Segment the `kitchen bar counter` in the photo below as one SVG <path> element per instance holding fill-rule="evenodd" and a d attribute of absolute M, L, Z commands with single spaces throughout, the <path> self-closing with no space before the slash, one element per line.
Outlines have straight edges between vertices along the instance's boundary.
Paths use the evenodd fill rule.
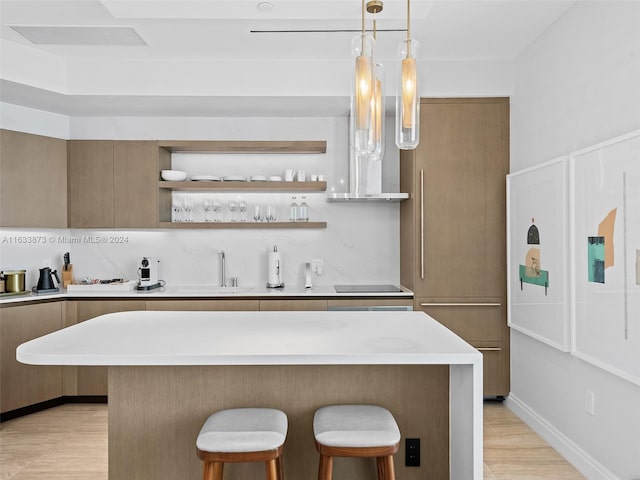
<path fill-rule="evenodd" d="M 8 296 L 0 299 L 0 305 L 47 300 L 101 298 L 108 299 L 112 298 L 127 299 L 157 299 L 212 298 L 231 298 L 235 299 L 248 298 L 296 298 L 300 299 L 309 298 L 384 298 L 409 299 L 413 298 L 413 292 L 403 287 L 400 292 L 375 292 L 337 293 L 333 285 L 319 285 L 307 290 L 301 286 L 294 286 L 282 288 L 252 287 L 232 287 L 198 286 L 188 285 L 190 286 L 168 286 L 148 291 L 126 290 L 116 290 L 110 291 L 107 287 L 100 289 L 81 291 L 70 291 L 62 290 L 56 293 L 35 295 L 31 293 L 17 296 Z"/>
<path fill-rule="evenodd" d="M 110 480 L 139 479 L 199 478 L 201 466 L 194 453 L 195 436 L 206 416 L 220 407 L 263 405 L 281 408 L 290 416 L 290 431 L 285 450 L 285 468 L 290 478 L 313 479 L 317 474 L 317 461 L 310 424 L 315 409 L 326 403 L 379 403 L 394 411 L 404 436 L 423 438 L 423 468 L 407 468 L 398 460 L 398 476 L 409 480 L 421 478 L 482 479 L 482 354 L 423 312 L 160 312 L 138 311 L 103 315 L 18 346 L 17 359 L 24 363 L 44 365 L 109 365 L 109 476 Z M 356 471 L 351 463 L 344 467 L 351 478 L 364 478 L 370 473 Z M 241 478 L 240 471 L 229 470 L 230 478 Z"/>

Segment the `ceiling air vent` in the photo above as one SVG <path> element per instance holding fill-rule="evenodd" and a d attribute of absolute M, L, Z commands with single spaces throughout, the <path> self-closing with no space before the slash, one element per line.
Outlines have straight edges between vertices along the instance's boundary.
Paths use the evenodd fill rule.
<path fill-rule="evenodd" d="M 54 26 L 32 25 L 12 25 L 9 27 L 30 41 L 35 44 L 50 45 L 71 45 L 90 46 L 95 45 L 118 46 L 143 46 L 147 44 L 144 41 L 135 30 L 135 29 L 129 26 Z"/>

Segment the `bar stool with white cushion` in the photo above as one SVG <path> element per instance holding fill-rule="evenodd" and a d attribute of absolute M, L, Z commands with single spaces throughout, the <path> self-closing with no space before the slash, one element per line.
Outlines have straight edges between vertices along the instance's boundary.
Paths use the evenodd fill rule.
<path fill-rule="evenodd" d="M 381 407 L 373 405 L 333 405 L 320 408 L 315 412 L 313 426 L 317 449 L 320 454 L 319 472 L 318 476 L 319 480 L 332 480 L 333 457 L 375 457 L 377 462 L 378 480 L 395 480 L 393 456 L 399 449 L 400 431 L 392 414 L 387 410 Z"/>
<path fill-rule="evenodd" d="M 288 422 L 286 414 L 280 410 L 267 408 L 239 408 L 218 411 L 208 417 L 200 431 L 196 443 L 198 457 L 204 462 L 204 480 L 222 480 L 224 463 L 255 462 L 265 462 L 267 480 L 283 480 L 281 457 L 287 432 Z"/>

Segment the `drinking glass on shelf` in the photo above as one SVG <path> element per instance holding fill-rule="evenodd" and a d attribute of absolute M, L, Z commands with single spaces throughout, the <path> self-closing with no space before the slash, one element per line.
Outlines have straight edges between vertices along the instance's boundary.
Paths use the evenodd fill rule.
<path fill-rule="evenodd" d="M 182 209 L 182 196 L 175 193 L 172 197 L 172 206 L 173 216 L 172 221 L 175 222 L 180 222 L 181 220 L 180 216 Z"/>
<path fill-rule="evenodd" d="M 252 210 L 253 212 L 253 219 L 255 222 L 259 222 L 263 220 L 263 216 L 262 209 L 261 205 L 254 205 Z"/>
<path fill-rule="evenodd" d="M 222 204 L 220 200 L 216 198 L 214 198 L 212 202 L 212 207 L 214 214 L 214 222 L 220 222 L 219 216 L 219 212 L 222 208 Z"/>
<path fill-rule="evenodd" d="M 185 196 L 183 200 L 183 208 L 185 211 L 186 222 L 191 222 L 193 221 L 192 214 L 194 203 L 193 198 L 190 196 Z"/>
<path fill-rule="evenodd" d="M 237 205 L 236 201 L 235 200 L 231 200 L 228 202 L 228 206 L 230 213 L 230 222 L 235 222 L 237 221 L 235 217 L 235 212 Z"/>
<path fill-rule="evenodd" d="M 240 222 L 246 222 L 246 214 L 245 216 L 246 208 L 246 203 L 243 198 L 239 198 L 237 201 L 237 206 L 240 213 Z"/>
<path fill-rule="evenodd" d="M 267 222 L 275 222 L 276 220 L 276 211 L 274 206 L 270 205 L 266 206 L 265 214 L 265 218 Z"/>
<path fill-rule="evenodd" d="M 206 223 L 211 221 L 209 213 L 212 210 L 213 206 L 213 199 L 209 197 L 205 197 L 203 200 L 204 219 Z"/>

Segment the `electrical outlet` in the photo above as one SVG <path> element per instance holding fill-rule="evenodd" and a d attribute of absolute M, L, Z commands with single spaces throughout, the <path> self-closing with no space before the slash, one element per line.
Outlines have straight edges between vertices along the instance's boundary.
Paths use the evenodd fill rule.
<path fill-rule="evenodd" d="M 405 438 L 405 466 L 412 467 L 416 467 L 420 466 L 420 438 Z"/>
<path fill-rule="evenodd" d="M 593 415 L 595 415 L 595 395 L 593 391 L 587 390 L 585 393 L 585 410 L 588 414 Z"/>
<path fill-rule="evenodd" d="M 318 275 L 322 275 L 323 263 L 323 259 L 312 259 L 311 262 L 311 267 L 312 271 Z"/>

